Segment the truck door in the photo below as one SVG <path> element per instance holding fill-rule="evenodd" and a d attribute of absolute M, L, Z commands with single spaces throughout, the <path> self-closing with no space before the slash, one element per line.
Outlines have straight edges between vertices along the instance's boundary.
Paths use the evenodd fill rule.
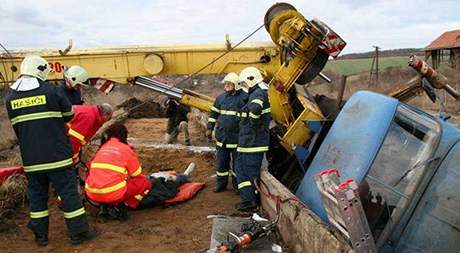
<path fill-rule="evenodd" d="M 415 210 L 403 232 L 400 240 L 395 246 L 395 252 L 460 252 L 460 144 L 458 141 L 445 157 L 433 177 L 416 207 Z M 457 129 L 457 135 L 457 139 L 459 134 Z"/>
<path fill-rule="evenodd" d="M 360 194 L 367 219 L 375 240 L 378 249 L 388 242 L 387 240 L 396 226 L 400 226 L 401 218 L 408 209 L 409 205 L 414 199 L 414 195 L 418 188 L 419 183 L 434 160 L 433 155 L 439 143 L 441 128 L 439 123 L 427 115 L 418 112 L 403 104 L 399 104 L 384 140 L 369 170 L 360 185 Z"/>

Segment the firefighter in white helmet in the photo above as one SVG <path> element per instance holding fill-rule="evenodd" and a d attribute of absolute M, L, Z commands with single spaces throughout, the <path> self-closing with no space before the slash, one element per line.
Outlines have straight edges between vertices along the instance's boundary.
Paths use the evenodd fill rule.
<path fill-rule="evenodd" d="M 262 73 L 255 67 L 249 67 L 242 70 L 239 77 L 240 84 L 244 86 L 248 89 L 248 99 L 241 111 L 239 125 L 238 145 L 237 149 L 236 172 L 241 201 L 236 207 L 241 211 L 251 211 L 257 208 L 259 200 L 254 185 L 254 181 L 260 177 L 260 171 L 265 152 L 267 152 L 269 147 L 269 123 L 271 119 L 270 108 L 267 91 L 267 85 L 264 83 Z"/>
<path fill-rule="evenodd" d="M 88 82 L 89 74 L 85 69 L 78 65 L 74 65 L 64 71 L 64 82 L 60 86 L 60 87 L 73 105 L 81 105 L 85 102 L 82 100 L 80 88 L 83 86 L 85 87 L 88 86 Z"/>
<path fill-rule="evenodd" d="M 27 226 L 35 235 L 35 240 L 38 245 L 43 246 L 48 245 L 49 214 L 48 205 L 48 196 L 49 184 L 52 183 L 54 188 L 64 202 L 61 206 L 69 231 L 71 243 L 78 244 L 96 236 L 96 231 L 88 226 L 87 216 L 78 192 L 76 182 L 76 175 L 72 165 L 72 147 L 65 130 L 65 123 L 70 121 L 73 116 L 72 106 L 60 89 L 46 81 L 50 68 L 46 60 L 38 56 L 27 56 L 21 64 L 21 76 L 10 88 L 6 101 L 6 106 L 9 118 L 19 142 L 24 171 L 28 180 L 28 196 L 30 207 L 30 220 Z"/>
<path fill-rule="evenodd" d="M 215 192 L 221 192 L 225 190 L 227 186 L 229 177 L 232 177 L 232 182 L 234 190 L 237 190 L 237 185 L 234 171 L 235 169 L 236 151 L 238 140 L 238 126 L 240 118 L 239 113 L 244 105 L 246 104 L 247 97 L 247 93 L 241 90 L 241 86 L 239 84 L 239 76 L 235 73 L 228 73 L 222 81 L 224 88 L 224 92 L 217 97 L 213 105 L 208 121 L 208 130 L 205 132 L 210 139 L 215 128 L 215 136 L 217 148 L 216 177 L 216 183 Z"/>

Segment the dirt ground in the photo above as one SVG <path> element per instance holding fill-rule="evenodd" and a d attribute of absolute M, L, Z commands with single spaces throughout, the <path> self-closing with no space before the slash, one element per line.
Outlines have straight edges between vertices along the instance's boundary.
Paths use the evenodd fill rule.
<path fill-rule="evenodd" d="M 154 118 L 152 119 L 137 119 L 135 120 L 131 119 L 126 122 L 126 125 L 129 131 L 129 138 L 135 138 L 136 142 L 159 143 L 164 143 L 165 139 L 165 131 L 167 124 L 167 120 L 163 118 Z M 189 132 L 192 146 L 207 146 L 212 145 L 206 138 L 204 133 L 201 129 L 198 122 L 191 120 L 189 122 Z M 184 136 L 181 132 L 178 137 L 178 143 L 183 144 L 185 143 Z"/>
<path fill-rule="evenodd" d="M 89 217 L 90 224 L 96 228 L 100 235 L 94 240 L 78 246 L 72 246 L 69 242 L 62 212 L 55 206 L 53 198 L 49 200 L 50 218 L 50 242 L 48 246 L 41 248 L 35 246 L 32 233 L 26 228 L 28 217 L 28 207 L 20 208 L 14 216 L 14 222 L 7 233 L 0 233 L 0 252 L 147 252 L 193 252 L 200 249 L 209 247 L 212 221 L 205 218 L 211 214 L 235 214 L 233 206 L 239 201 L 239 197 L 231 191 L 216 194 L 212 191 L 214 187 L 214 163 L 215 155 L 211 152 L 194 152 L 187 149 L 158 148 L 133 145 L 142 164 L 145 173 L 161 170 L 170 170 L 183 171 L 190 162 L 195 162 L 197 166 L 194 174 L 193 181 L 205 182 L 206 186 L 194 199 L 171 207 L 156 208 L 129 212 L 130 218 L 127 222 L 96 220 L 96 209 L 90 206 L 86 207 Z M 153 142 L 162 142 L 167 119 L 131 119 L 126 122 L 131 138 L 146 140 Z M 192 123 L 190 127 L 193 145 L 204 145 L 209 143 L 200 138 L 197 127 Z M 86 151 L 92 154 L 98 147 L 93 144 Z M 179 140 L 183 143 L 183 137 L 179 135 Z"/>

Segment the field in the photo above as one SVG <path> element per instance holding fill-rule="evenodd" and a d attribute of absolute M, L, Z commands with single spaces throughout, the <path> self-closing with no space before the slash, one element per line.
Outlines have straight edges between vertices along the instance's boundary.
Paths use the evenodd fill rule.
<path fill-rule="evenodd" d="M 341 75 L 353 75 L 364 72 L 369 72 L 372 64 L 372 58 L 364 58 L 362 59 L 348 59 L 330 60 L 325 67 L 325 71 L 330 71 L 335 72 Z M 383 70 L 390 67 L 407 67 L 408 57 L 406 56 L 397 56 L 395 57 L 383 57 L 379 58 L 379 69 Z"/>

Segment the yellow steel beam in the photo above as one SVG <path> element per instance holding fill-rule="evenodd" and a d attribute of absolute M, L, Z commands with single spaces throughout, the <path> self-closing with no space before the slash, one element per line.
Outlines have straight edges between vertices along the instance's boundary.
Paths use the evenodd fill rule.
<path fill-rule="evenodd" d="M 54 71 L 50 74 L 49 79 L 62 79 L 63 66 L 80 65 L 89 71 L 91 77 L 105 78 L 120 83 L 125 83 L 137 76 L 146 76 L 166 74 L 190 74 L 197 71 L 215 59 L 228 51 L 225 44 L 219 45 L 183 45 L 148 47 L 138 47 L 71 50 L 67 55 L 60 55 L 58 50 L 24 51 L 17 51 L 12 53 L 13 59 L 5 55 L 0 55 L 0 83 L 16 80 L 19 74 L 19 65 L 26 54 L 37 54 L 47 59 Z M 272 43 L 249 43 L 235 48 L 220 59 L 204 69 L 200 74 L 238 72 L 249 65 L 255 66 L 271 74 L 279 67 L 279 52 Z M 262 57 L 268 57 L 272 60 L 268 63 L 260 63 Z M 12 66 L 16 66 L 17 72 L 12 72 Z"/>

